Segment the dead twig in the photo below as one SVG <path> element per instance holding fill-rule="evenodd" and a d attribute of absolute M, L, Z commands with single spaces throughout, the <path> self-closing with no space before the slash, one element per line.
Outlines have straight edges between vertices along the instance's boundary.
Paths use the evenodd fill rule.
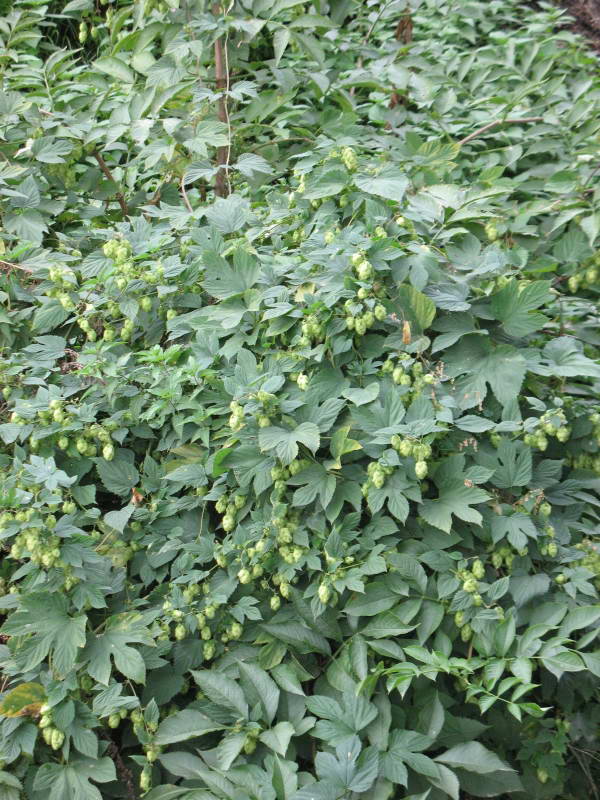
<path fill-rule="evenodd" d="M 109 168 L 98 150 L 94 150 L 92 154 L 96 160 L 103 174 L 113 183 L 118 187 L 119 185 L 114 178 Z M 118 201 L 122 211 L 125 216 L 129 216 L 129 212 L 125 198 L 122 192 L 118 189 L 115 195 Z"/>
<path fill-rule="evenodd" d="M 581 755 L 584 751 L 580 750 L 572 745 L 569 745 L 569 749 L 577 761 L 585 777 L 588 782 L 591 793 L 590 797 L 592 797 L 596 800 L 598 799 L 599 795 L 593 775 L 587 762 Z"/>
<path fill-rule="evenodd" d="M 0 269 L 7 271 L 9 271 L 13 269 L 22 271 L 29 274 L 32 274 L 32 270 L 22 265 L 17 264 L 0 259 Z"/>
<path fill-rule="evenodd" d="M 461 146 L 474 139 L 491 129 L 498 126 L 506 124 L 522 124 L 539 122 L 543 121 L 543 117 L 525 117 L 523 118 L 507 118 L 495 120 L 483 126 L 458 142 L 458 145 Z"/>
<path fill-rule="evenodd" d="M 412 42 L 413 34 L 413 24 L 410 6 L 407 5 L 402 13 L 395 32 L 395 36 L 396 40 L 405 44 L 408 44 Z"/>
<path fill-rule="evenodd" d="M 395 38 L 398 42 L 402 42 L 406 45 L 411 44 L 413 37 L 413 24 L 410 6 L 407 5 L 401 15 L 395 31 Z M 407 99 L 405 95 L 401 96 L 398 91 L 394 89 L 391 96 L 388 107 L 392 110 L 401 102 L 406 105 Z M 391 125 L 388 121 L 385 129 L 391 130 Z"/>

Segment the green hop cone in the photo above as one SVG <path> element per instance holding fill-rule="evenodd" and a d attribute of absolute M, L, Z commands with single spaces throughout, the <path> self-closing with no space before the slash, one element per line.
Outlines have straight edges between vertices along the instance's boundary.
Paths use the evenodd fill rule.
<path fill-rule="evenodd" d="M 61 731 L 57 729 L 54 729 L 51 736 L 50 745 L 53 750 L 59 750 L 63 743 L 65 738 L 65 734 Z"/>
<path fill-rule="evenodd" d="M 485 567 L 480 559 L 475 559 L 471 567 L 471 571 L 474 577 L 478 580 L 484 579 L 485 573 Z"/>
<path fill-rule="evenodd" d="M 329 586 L 325 584 L 321 584 L 318 589 L 318 597 L 321 603 L 326 604 L 330 600 L 331 592 Z"/>
<path fill-rule="evenodd" d="M 277 595 L 273 595 L 270 599 L 270 606 L 271 610 L 275 611 L 279 610 L 279 609 L 281 605 L 281 600 L 279 596 Z"/>
<path fill-rule="evenodd" d="M 249 570 L 245 568 L 238 570 L 237 575 L 238 579 L 241 584 L 247 584 L 251 582 L 252 576 Z"/>
<path fill-rule="evenodd" d="M 415 473 L 418 479 L 422 480 L 427 477 L 428 471 L 428 467 L 426 461 L 417 461 L 415 465 Z"/>
<path fill-rule="evenodd" d="M 463 642 L 467 642 L 471 639 L 472 635 L 472 630 L 471 625 L 467 623 L 461 628 L 460 633 L 461 639 Z"/>

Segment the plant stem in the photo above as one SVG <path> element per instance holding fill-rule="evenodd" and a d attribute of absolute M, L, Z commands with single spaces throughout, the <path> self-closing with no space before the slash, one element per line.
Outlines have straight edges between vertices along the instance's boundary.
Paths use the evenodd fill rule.
<path fill-rule="evenodd" d="M 132 771 L 126 766 L 124 762 L 118 746 L 108 734 L 103 734 L 103 738 L 106 738 L 109 742 L 107 750 L 109 757 L 113 760 L 118 776 L 125 785 L 126 789 L 126 794 L 127 800 L 138 800 L 138 794 L 135 787 Z"/>
<path fill-rule="evenodd" d="M 118 187 L 119 185 L 113 176 L 102 156 L 98 150 L 94 150 L 92 154 L 95 158 L 103 174 L 113 183 Z M 129 212 L 125 198 L 119 188 L 116 193 L 116 197 L 118 201 L 122 211 L 125 216 L 129 216 Z"/>
<path fill-rule="evenodd" d="M 543 117 L 527 117 L 523 118 L 511 118 L 495 120 L 486 124 L 458 142 L 458 145 L 461 146 L 489 130 L 500 125 L 509 124 L 521 124 L 539 122 L 543 121 Z"/>
<path fill-rule="evenodd" d="M 180 190 L 185 204 L 187 209 L 191 213 L 193 213 L 193 209 L 190 203 L 185 187 L 185 174 L 183 174 L 180 181 Z"/>
<path fill-rule="evenodd" d="M 227 197 L 230 193 L 230 189 L 227 170 L 230 154 L 230 144 L 217 148 L 217 164 L 219 168 L 215 181 L 215 194 L 220 197 Z M 228 88 L 229 80 L 228 70 L 226 66 L 227 58 L 227 44 L 223 45 L 221 36 L 214 42 L 216 87 L 223 92 Z M 219 120 L 227 125 L 229 130 L 230 124 L 226 96 L 222 92 L 218 101 L 218 114 Z M 221 11 L 219 3 L 213 3 L 212 12 L 215 16 L 219 16 Z"/>

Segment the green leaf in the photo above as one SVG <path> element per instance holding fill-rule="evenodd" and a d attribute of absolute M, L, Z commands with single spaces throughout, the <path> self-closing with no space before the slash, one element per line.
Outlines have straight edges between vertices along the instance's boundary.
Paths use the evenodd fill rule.
<path fill-rule="evenodd" d="M 267 427 L 259 431 L 259 444 L 262 451 L 269 451 L 274 450 L 284 465 L 290 464 L 298 455 L 298 443 L 303 444 L 314 454 L 320 445 L 320 436 L 318 427 L 312 422 L 303 422 L 293 430 L 288 430 L 274 426 Z"/>
<path fill-rule="evenodd" d="M 196 683 L 212 702 L 234 711 L 244 718 L 248 716 L 248 706 L 241 688 L 234 680 L 221 673 L 218 674 L 209 670 L 192 670 L 192 674 Z"/>
<path fill-rule="evenodd" d="M 33 329 L 39 333 L 46 333 L 59 327 L 69 316 L 69 312 L 64 309 L 58 300 L 51 300 L 48 302 L 44 302 L 36 311 L 33 318 Z"/>
<path fill-rule="evenodd" d="M 403 198 L 410 181 L 403 172 L 397 168 L 392 166 L 384 167 L 376 176 L 368 175 L 360 175 L 356 177 L 354 181 L 357 188 L 367 193 L 388 199 L 399 203 Z"/>
<path fill-rule="evenodd" d="M 67 344 L 66 340 L 60 336 L 40 336 L 35 338 L 35 343 L 28 346 L 24 352 L 29 353 L 35 360 L 43 361 L 54 362 L 64 357 Z"/>
<path fill-rule="evenodd" d="M 205 771 L 204 763 L 200 758 L 190 753 L 181 751 L 162 753 L 159 760 L 167 770 L 174 775 L 186 779 L 197 779 L 201 777 Z"/>
<path fill-rule="evenodd" d="M 381 489 L 372 488 L 369 490 L 368 503 L 370 511 L 374 514 L 380 511 L 386 501 L 388 509 L 392 515 L 403 523 L 407 519 L 409 512 L 409 504 L 405 493 L 411 494 L 406 490 L 410 490 L 411 484 L 410 482 L 401 471 L 395 471 L 388 479 Z"/>
<path fill-rule="evenodd" d="M 180 482 L 183 484 L 196 487 L 205 485 L 207 481 L 205 467 L 201 464 L 194 463 L 190 464 L 185 464 L 170 471 L 165 475 L 165 480 Z"/>
<path fill-rule="evenodd" d="M 352 694 L 343 698 L 340 703 L 328 697 L 317 695 L 307 698 L 306 703 L 310 712 L 321 718 L 314 729 L 315 735 L 335 745 L 339 744 L 350 736 L 368 726 L 376 717 L 378 713 L 377 707 L 363 697 Z"/>
<path fill-rule="evenodd" d="M 524 683 L 530 683 L 532 678 L 533 666 L 531 661 L 527 658 L 515 658 L 510 664 L 510 671 Z"/>
<path fill-rule="evenodd" d="M 135 509 L 134 505 L 130 504 L 119 511 L 111 511 L 104 515 L 104 522 L 109 526 L 118 532 L 122 533 Z"/>
<path fill-rule="evenodd" d="M 416 625 L 407 625 L 399 615 L 390 610 L 390 611 L 379 614 L 364 627 L 362 628 L 361 633 L 366 637 L 372 637 L 378 639 L 382 638 L 403 636 L 411 631 L 415 629 Z"/>
<path fill-rule="evenodd" d="M 203 286 L 210 295 L 222 300 L 242 294 L 255 285 L 260 272 L 260 264 L 250 257 L 243 258 L 238 256 L 231 267 L 223 258 L 216 257 L 207 262 Z"/>
<path fill-rule="evenodd" d="M 22 598 L 20 608 L 8 618 L 1 630 L 4 635 L 27 636 L 27 641 L 20 649 L 17 656 L 17 662 L 21 664 L 26 671 L 32 670 L 50 654 L 52 654 L 54 668 L 59 675 L 65 675 L 73 666 L 80 650 L 85 644 L 86 615 L 70 616 L 68 612 L 69 602 L 67 597 L 41 592 L 28 594 Z"/>
<path fill-rule="evenodd" d="M 175 798 L 180 798 L 184 795 L 189 794 L 188 788 L 180 787 L 169 784 L 165 784 L 149 791 L 145 796 L 145 800 L 175 800 Z M 204 798 L 197 798 L 197 800 L 212 800 L 211 796 L 207 794 Z"/>
<path fill-rule="evenodd" d="M 320 634 L 310 629 L 299 623 L 271 623 L 260 625 L 266 632 L 295 649 L 300 653 L 307 653 L 313 651 L 326 655 L 330 655 L 331 651 L 327 640 Z"/>
<path fill-rule="evenodd" d="M 292 737 L 295 733 L 294 727 L 290 722 L 282 721 L 270 729 L 263 731 L 258 738 L 268 747 L 275 752 L 284 757 L 287 751 Z"/>
<path fill-rule="evenodd" d="M 249 213 L 248 204 L 246 200 L 238 195 L 233 194 L 226 198 L 218 198 L 210 208 L 206 212 L 206 216 L 210 223 L 219 231 L 224 234 L 233 233 L 242 229 L 247 223 L 249 219 Z"/>
<path fill-rule="evenodd" d="M 22 241 L 31 243 L 41 245 L 44 235 L 48 229 L 46 222 L 43 216 L 39 211 L 30 208 L 22 209 L 19 213 L 13 212 L 7 212 L 4 216 L 3 221 L 5 229 L 16 236 Z"/>
<path fill-rule="evenodd" d="M 235 167 L 245 176 L 251 178 L 268 175 L 273 173 L 273 168 L 263 157 L 253 153 L 243 153 L 238 158 Z"/>
<path fill-rule="evenodd" d="M 282 57 L 290 41 L 290 32 L 287 27 L 281 27 L 274 32 L 273 39 L 273 45 L 275 57 L 275 67 L 278 67 Z"/>
<path fill-rule="evenodd" d="M 184 709 L 162 720 L 155 735 L 154 740 L 158 746 L 176 743 L 217 731 L 222 730 L 223 726 L 216 723 L 200 712 L 190 709 Z"/>
<path fill-rule="evenodd" d="M 600 650 L 592 652 L 585 652 L 581 654 L 583 660 L 587 669 L 596 677 L 600 677 Z"/>
<path fill-rule="evenodd" d="M 64 140 L 57 140 L 50 137 L 42 137 L 34 141 L 32 148 L 32 152 L 37 160 L 43 163 L 54 164 L 65 163 L 64 156 L 70 153 L 72 149 L 72 144 Z"/>
<path fill-rule="evenodd" d="M 503 620 L 497 627 L 494 634 L 494 644 L 496 649 L 496 653 L 501 656 L 505 656 L 509 651 L 512 644 L 515 640 L 516 632 L 516 626 L 514 616 L 511 616 Z"/>
<path fill-rule="evenodd" d="M 276 715 L 279 702 L 280 691 L 275 683 L 265 670 L 252 663 L 238 662 L 238 668 L 242 682 L 248 685 L 255 698 L 252 703 L 258 702 L 262 708 L 265 720 L 270 724 Z"/>
<path fill-rule="evenodd" d="M 488 383 L 499 402 L 504 406 L 518 398 L 527 369 L 527 363 L 522 353 L 508 345 L 494 346 L 482 337 L 466 336 L 457 344 L 445 352 L 446 375 L 458 379 L 455 384 L 455 394 L 461 410 L 481 405 L 486 400 Z"/>
<path fill-rule="evenodd" d="M 328 169 L 312 175 L 311 176 L 304 194 L 305 197 L 310 200 L 320 199 L 338 194 L 345 188 L 347 180 L 347 175 L 344 171 L 337 169 Z"/>
<path fill-rule="evenodd" d="M 342 395 L 351 401 L 354 405 L 359 406 L 373 402 L 379 396 L 380 386 L 378 382 L 373 382 L 363 389 L 358 388 L 352 389 L 346 389 L 342 391 Z"/>
<path fill-rule="evenodd" d="M 497 465 L 491 481 L 499 488 L 510 488 L 516 486 L 525 486 L 532 480 L 532 450 L 522 443 L 502 437 L 496 451 Z"/>
<path fill-rule="evenodd" d="M 246 739 L 246 733 L 234 733 L 227 735 L 221 739 L 216 749 L 216 759 L 217 765 L 220 770 L 227 771 L 241 752 L 244 746 Z"/>
<path fill-rule="evenodd" d="M 537 529 L 533 521 L 527 514 L 517 512 L 510 515 L 494 516 L 491 521 L 491 526 L 492 540 L 494 544 L 506 537 L 509 542 L 514 548 L 519 549 L 526 547 L 528 538 L 536 539 L 538 535 Z"/>
<path fill-rule="evenodd" d="M 486 502 L 489 498 L 488 493 L 481 489 L 468 485 L 469 481 L 461 477 L 462 467 L 465 458 L 461 456 L 451 456 L 445 460 L 434 476 L 434 480 L 439 490 L 439 496 L 436 500 L 425 499 L 420 507 L 420 515 L 430 524 L 450 534 L 453 515 L 464 521 L 480 525 L 482 521 L 482 514 L 471 506 Z"/>
<path fill-rule="evenodd" d="M 439 603 L 427 600 L 423 603 L 418 619 L 417 633 L 420 644 L 424 644 L 429 637 L 436 631 L 442 622 L 445 615 L 444 607 Z"/>
<path fill-rule="evenodd" d="M 542 665 L 547 669 L 559 680 L 565 672 L 578 672 L 585 669 L 586 665 L 581 656 L 574 651 L 563 648 L 551 648 L 546 652 L 542 651 L 540 657 Z"/>
<path fill-rule="evenodd" d="M 600 619 L 600 605 L 582 606 L 571 609 L 561 623 L 559 630 L 559 635 L 569 637 L 573 631 L 592 626 Z"/>
<path fill-rule="evenodd" d="M 22 796 L 22 785 L 19 779 L 9 773 L 2 770 L 0 773 L 0 800 L 19 800 Z"/>
<path fill-rule="evenodd" d="M 139 482 L 139 474 L 133 463 L 133 452 L 120 448 L 115 450 L 115 454 L 112 461 L 106 461 L 103 459 L 96 459 L 96 466 L 100 479 L 107 490 L 112 493 L 124 497 L 130 495 L 131 491 Z"/>
<path fill-rule="evenodd" d="M 409 322 L 411 327 L 411 335 L 423 334 L 431 325 L 436 315 L 436 307 L 432 300 L 427 296 L 412 286 L 408 285 L 403 285 L 398 288 L 398 315 L 401 319 Z"/>
<path fill-rule="evenodd" d="M 491 309 L 495 319 L 500 321 L 505 332 L 515 338 L 527 336 L 542 327 L 548 321 L 547 317 L 536 311 L 539 307 L 551 301 L 554 297 L 550 291 L 552 281 L 536 281 L 524 286 L 517 280 L 511 279 L 504 288 L 492 295 L 491 302 Z"/>
<path fill-rule="evenodd" d="M 478 742 L 473 741 L 454 746 L 434 759 L 453 768 L 459 768 L 479 774 L 486 774 L 500 771 L 515 772 L 510 766 L 496 755 Z"/>
<path fill-rule="evenodd" d="M 94 67 L 95 69 L 108 75 L 119 81 L 126 83 L 135 83 L 135 73 L 129 68 L 125 62 L 118 58 L 113 56 L 107 56 L 94 61 Z"/>
<path fill-rule="evenodd" d="M 111 675 L 111 657 L 114 661 L 115 668 L 126 677 L 139 683 L 144 683 L 146 678 L 146 666 L 142 656 L 131 644 L 153 645 L 154 641 L 140 613 L 130 612 L 109 617 L 104 627 L 104 633 L 90 635 L 82 657 L 88 664 L 88 672 L 99 683 L 108 686 Z"/>
<path fill-rule="evenodd" d="M 48 796 L 62 800 L 103 800 L 100 792 L 90 781 L 104 783 L 116 780 L 116 773 L 113 761 L 107 757 L 99 759 L 91 759 L 76 757 L 67 764 L 45 763 L 37 771 L 33 785 L 34 791 L 48 793 Z"/>
<path fill-rule="evenodd" d="M 532 369 L 539 375 L 551 375 L 561 377 L 569 377 L 586 376 L 600 378 L 600 365 L 584 355 L 581 343 L 571 337 L 563 336 L 552 339 L 546 343 L 543 349 L 541 363 Z"/>
<path fill-rule="evenodd" d="M 407 766 L 422 774 L 432 777 L 437 777 L 438 771 L 433 761 L 421 753 L 431 741 L 428 737 L 416 732 L 407 730 L 397 730 L 392 732 L 388 751 L 384 755 L 382 761 L 383 773 L 386 778 L 394 783 L 406 786 L 408 778 Z"/>
<path fill-rule="evenodd" d="M 375 616 L 381 612 L 391 609 L 397 602 L 397 597 L 391 593 L 386 583 L 376 581 L 367 585 L 364 594 L 355 594 L 346 604 L 344 608 L 344 613 L 356 616 Z"/>

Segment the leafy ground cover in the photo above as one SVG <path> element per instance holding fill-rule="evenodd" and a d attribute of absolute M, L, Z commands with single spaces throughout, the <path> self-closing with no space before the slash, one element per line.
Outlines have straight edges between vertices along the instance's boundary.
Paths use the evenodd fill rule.
<path fill-rule="evenodd" d="M 0 22 L 1 363 L 1 664 L 0 785 L 2 798 L 197 800 L 437 800 L 482 797 L 597 798 L 600 653 L 598 521 L 600 458 L 598 287 L 600 81 L 596 61 L 573 33 L 558 27 L 560 9 L 545 3 L 536 12 L 516 0 L 396 2 L 243 0 L 228 7 L 199 2 L 5 4 Z"/>

